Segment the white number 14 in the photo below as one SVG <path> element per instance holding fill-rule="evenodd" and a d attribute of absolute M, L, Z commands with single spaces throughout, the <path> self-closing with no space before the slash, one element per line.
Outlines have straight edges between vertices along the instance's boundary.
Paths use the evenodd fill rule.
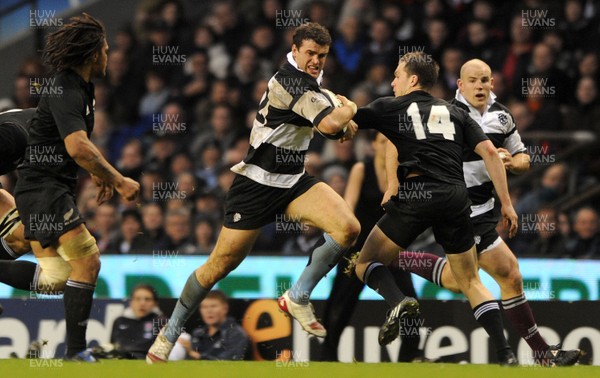
<path fill-rule="evenodd" d="M 450 114 L 446 106 L 440 105 L 432 105 L 429 117 L 426 124 L 430 134 L 442 134 L 445 139 L 454 140 L 455 129 L 454 124 L 450 119 Z M 426 136 L 418 106 L 413 101 L 407 109 L 407 114 L 409 115 L 414 126 L 415 135 L 417 139 L 426 139 Z"/>

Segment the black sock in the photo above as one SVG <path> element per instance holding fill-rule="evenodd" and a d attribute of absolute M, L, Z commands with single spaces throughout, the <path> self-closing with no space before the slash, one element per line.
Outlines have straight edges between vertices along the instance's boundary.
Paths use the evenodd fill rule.
<path fill-rule="evenodd" d="M 8 243 L 4 238 L 0 238 L 0 260 L 14 260 L 20 257 L 17 253 L 12 250 L 8 244 Z"/>
<path fill-rule="evenodd" d="M 374 290 L 382 296 L 388 304 L 392 308 L 401 302 L 404 297 L 405 297 L 396 284 L 394 278 L 388 268 L 378 262 L 372 262 L 367 268 L 364 281 L 370 288 Z"/>
<path fill-rule="evenodd" d="M 22 290 L 31 291 L 33 287 L 33 282 L 37 267 L 37 264 L 27 261 L 4 261 L 0 260 L 0 282 L 1 282 L 14 288 Z"/>
<path fill-rule="evenodd" d="M 67 349 L 66 356 L 71 357 L 86 349 L 86 337 L 87 323 L 90 315 L 95 287 L 94 284 L 80 282 L 69 279 L 66 284 L 64 292 L 64 299 L 66 326 L 66 335 Z"/>
<path fill-rule="evenodd" d="M 482 303 L 473 308 L 474 315 L 477 321 L 481 324 L 488 334 L 493 343 L 496 348 L 496 351 L 499 356 L 505 354 L 507 350 L 511 349 L 504 335 L 503 323 L 500 312 L 499 305 L 496 301 L 492 300 L 491 301 L 482 302 Z"/>

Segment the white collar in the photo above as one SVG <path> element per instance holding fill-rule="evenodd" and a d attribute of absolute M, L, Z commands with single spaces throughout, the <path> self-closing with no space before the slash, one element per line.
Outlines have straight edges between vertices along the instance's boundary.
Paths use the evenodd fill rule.
<path fill-rule="evenodd" d="M 458 88 L 456 91 L 456 95 L 455 96 L 456 100 L 466 105 L 471 109 L 475 109 L 476 110 L 464 97 L 460 92 Z M 487 112 L 487 111 L 495 101 L 495 100 L 497 96 L 491 91 L 490 90 L 490 95 L 488 99 L 485 111 Z"/>
<path fill-rule="evenodd" d="M 302 72 L 304 72 L 303 70 L 299 68 L 296 62 L 293 57 L 291 50 L 287 55 L 287 59 L 288 61 L 293 67 Z M 322 69 L 317 79 L 316 80 L 319 85 L 321 85 L 322 80 L 323 76 L 323 71 Z"/>

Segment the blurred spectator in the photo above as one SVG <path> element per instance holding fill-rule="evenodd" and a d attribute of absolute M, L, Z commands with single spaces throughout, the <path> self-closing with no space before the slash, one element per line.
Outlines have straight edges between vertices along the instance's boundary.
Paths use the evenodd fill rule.
<path fill-rule="evenodd" d="M 589 130 L 595 132 L 598 137 L 600 137 L 600 102 L 598 99 L 597 83 L 590 77 L 583 77 L 578 81 L 575 95 L 576 101 L 576 105 L 568 110 L 565 114 L 563 123 L 566 129 L 573 130 Z"/>
<path fill-rule="evenodd" d="M 242 18 L 238 15 L 234 2 L 230 0 L 222 0 L 224 1 L 214 2 L 211 13 L 206 19 L 208 25 L 215 36 L 224 43 L 226 49 L 229 56 L 234 56 L 236 55 L 247 36 L 247 26 Z"/>
<path fill-rule="evenodd" d="M 195 248 L 192 242 L 190 212 L 184 208 L 172 210 L 167 212 L 165 223 L 166 241 L 157 249 L 172 251 L 176 251 L 182 254 L 191 254 L 195 253 Z"/>
<path fill-rule="evenodd" d="M 112 135 L 113 127 L 110 117 L 106 111 L 97 109 L 94 113 L 94 129 L 91 135 L 90 140 L 100 149 L 104 156 L 106 158 L 110 159 L 109 149 Z"/>
<path fill-rule="evenodd" d="M 457 80 L 460 75 L 460 70 L 464 61 L 462 53 L 458 48 L 450 47 L 443 51 L 438 84 L 439 82 L 443 86 L 448 93 L 454 93 L 457 89 Z"/>
<path fill-rule="evenodd" d="M 171 360 L 181 360 L 185 359 L 200 360 L 243 360 L 249 345 L 249 339 L 243 328 L 233 318 L 228 316 L 229 305 L 226 295 L 218 290 L 212 290 L 200 304 L 199 311 L 204 325 L 193 330 L 191 334 L 184 333 L 178 340 L 169 358 Z"/>
<path fill-rule="evenodd" d="M 257 57 L 256 49 L 250 45 L 244 45 L 240 47 L 230 71 L 230 76 L 234 83 L 234 87 L 239 89 L 241 98 L 244 99 L 248 99 L 252 98 L 252 94 L 255 84 L 258 80 L 268 78 L 270 75 L 270 66 L 263 64 L 261 67 L 261 62 Z"/>
<path fill-rule="evenodd" d="M 150 203 L 159 199 L 157 197 L 155 194 L 155 189 L 164 179 L 156 169 L 154 166 L 151 170 L 145 170 L 143 174 L 140 179 L 141 192 L 141 198 L 144 203 Z"/>
<path fill-rule="evenodd" d="M 151 240 L 143 233 L 142 217 L 136 209 L 127 209 L 121 213 L 121 216 L 119 228 L 120 230 L 110 242 L 105 253 L 110 254 L 149 254 L 152 250 Z"/>
<path fill-rule="evenodd" d="M 518 133 L 522 133 L 529 130 L 534 120 L 534 117 L 528 106 L 522 102 L 513 102 L 509 104 L 509 109 L 514 118 Z"/>
<path fill-rule="evenodd" d="M 259 24 L 253 28 L 250 39 L 251 45 L 254 48 L 257 55 L 258 64 L 265 72 L 274 73 L 275 66 L 275 62 L 273 61 L 275 52 L 277 47 L 276 43 L 277 39 L 273 30 L 268 24 Z"/>
<path fill-rule="evenodd" d="M 126 124 L 132 124 L 137 120 L 138 114 L 138 105 L 142 90 L 138 85 L 138 82 L 130 69 L 130 62 L 126 52 L 118 49 L 110 51 L 108 56 L 107 71 L 107 77 L 109 100 L 107 104 L 107 109 L 115 123 L 119 125 Z"/>
<path fill-rule="evenodd" d="M 202 98 L 208 95 L 212 82 L 215 78 L 213 74 L 209 72 L 209 57 L 207 51 L 203 49 L 197 49 L 191 53 L 186 63 L 186 72 L 179 87 L 182 95 L 185 106 L 191 110 L 196 103 Z"/>
<path fill-rule="evenodd" d="M 205 192 L 197 195 L 195 200 L 194 209 L 197 216 L 207 217 L 216 220 L 222 220 L 223 205 L 220 200 L 218 196 L 213 192 Z"/>
<path fill-rule="evenodd" d="M 222 162 L 222 148 L 220 143 L 215 140 L 207 140 L 203 146 L 200 149 L 199 159 L 196 159 L 198 163 L 197 168 L 195 172 L 197 176 L 205 182 L 205 188 L 208 190 L 212 190 L 218 186 L 218 172 Z M 233 163 L 237 164 L 240 160 Z"/>
<path fill-rule="evenodd" d="M 216 240 L 216 236 L 215 227 L 212 221 L 208 218 L 200 218 L 196 223 L 194 228 L 194 232 L 196 252 L 199 254 L 207 255 L 211 253 L 213 249 Z"/>
<path fill-rule="evenodd" d="M 212 30 L 207 25 L 201 24 L 194 30 L 194 47 L 198 49 L 203 49 L 207 51 L 209 60 L 208 66 L 210 73 L 219 79 L 225 79 L 227 75 L 227 70 L 231 59 L 227 52 L 225 45 L 222 41 L 217 40 Z"/>
<path fill-rule="evenodd" d="M 221 151 L 232 143 L 235 137 L 235 132 L 233 124 L 232 113 L 231 107 L 224 104 L 214 105 L 211 113 L 209 129 L 197 135 L 193 141 L 190 149 L 192 154 L 196 156 L 200 156 L 201 147 L 210 141 L 216 141 L 220 146 Z"/>
<path fill-rule="evenodd" d="M 574 239 L 567 245 L 569 256 L 573 258 L 600 258 L 600 238 L 598 224 L 598 212 L 594 209 L 590 207 L 583 207 L 577 211 L 573 225 Z"/>
<path fill-rule="evenodd" d="M 538 43 L 534 48 L 531 58 L 531 62 L 522 78 L 522 82 L 535 80 L 540 83 L 542 91 L 538 92 L 545 97 L 550 97 L 562 104 L 567 104 L 571 100 L 573 89 L 571 85 L 571 81 L 566 74 L 555 66 L 555 53 L 550 46 L 544 43 Z"/>
<path fill-rule="evenodd" d="M 382 18 L 378 18 L 371 23 L 370 32 L 370 43 L 367 45 L 363 59 L 361 71 L 367 72 L 372 65 L 377 64 L 381 64 L 387 67 L 393 67 L 397 64 L 399 56 L 398 45 L 393 37 L 391 27 L 388 21 Z"/>
<path fill-rule="evenodd" d="M 114 320 L 111 333 L 110 342 L 121 357 L 132 359 L 144 359 L 147 352 L 157 336 L 162 326 L 166 324 L 167 318 L 163 316 L 158 306 L 158 297 L 156 291 L 152 286 L 145 284 L 139 284 L 132 290 L 129 305 L 125 310 L 123 315 Z"/>
<path fill-rule="evenodd" d="M 567 0 L 564 4 L 564 18 L 560 24 L 558 25 L 560 29 L 565 31 L 566 39 L 566 46 L 574 50 L 580 50 L 588 46 L 585 46 L 585 42 L 593 32 L 593 24 L 589 20 L 585 18 L 584 11 L 584 0 Z"/>
<path fill-rule="evenodd" d="M 425 20 L 425 31 L 427 38 L 427 42 L 424 50 L 431 55 L 435 61 L 440 62 L 441 60 L 442 53 L 448 44 L 449 31 L 447 23 L 444 18 L 430 18 Z"/>
<path fill-rule="evenodd" d="M 562 194 L 563 194 L 566 187 L 566 181 L 568 168 L 565 164 L 559 163 L 550 166 L 545 170 L 541 180 L 541 187 L 523 196 L 516 205 L 515 209 L 518 214 L 536 214 L 539 208 L 543 205 L 548 204 L 557 199 Z"/>
<path fill-rule="evenodd" d="M 179 152 L 174 155 L 171 160 L 170 165 L 170 172 L 172 176 L 177 176 L 183 173 L 189 172 L 193 171 L 193 163 L 191 158 L 187 152 L 183 151 L 184 152 Z M 199 189 L 200 186 L 204 186 L 204 183 L 196 183 L 195 189 Z"/>
<path fill-rule="evenodd" d="M 501 58 L 499 46 L 497 45 L 500 43 L 491 36 L 487 26 L 484 21 L 476 19 L 468 23 L 467 28 L 467 34 L 466 39 L 463 44 L 463 49 L 466 53 L 466 60 L 475 59 L 480 59 L 488 63 L 493 70 L 501 67 Z"/>
<path fill-rule="evenodd" d="M 364 48 L 364 42 L 360 35 L 361 26 L 359 16 L 354 16 L 344 19 L 338 30 L 338 34 L 334 40 L 330 50 L 338 59 L 340 67 L 348 79 L 348 85 L 355 81 L 361 73 L 359 70 Z"/>
<path fill-rule="evenodd" d="M 142 143 L 138 140 L 135 139 L 130 141 L 123 147 L 120 158 L 117 163 L 117 167 L 122 174 L 137 181 L 142 173 L 144 160 L 143 149 Z"/>
<path fill-rule="evenodd" d="M 166 102 L 169 96 L 169 90 L 166 84 L 165 75 L 155 70 L 151 70 L 146 73 L 145 79 L 146 87 L 146 92 L 140 100 L 139 109 L 139 114 L 143 121 L 155 120 L 152 117 L 159 114 L 163 106 Z"/>
<path fill-rule="evenodd" d="M 166 238 L 166 234 L 163 227 L 163 212 L 162 208 L 159 204 L 150 202 L 144 205 L 141 210 L 142 212 L 142 222 L 145 236 L 149 239 L 153 248 L 167 242 Z"/>
<path fill-rule="evenodd" d="M 579 62 L 578 67 L 578 77 L 590 77 L 594 79 L 597 84 L 599 84 L 600 75 L 598 58 L 598 54 L 594 52 L 589 52 L 584 55 Z"/>
<path fill-rule="evenodd" d="M 162 0 L 159 11 L 160 17 L 170 30 L 173 36 L 173 42 L 182 47 L 183 51 L 189 51 L 191 44 L 191 30 L 184 16 L 184 12 L 185 12 L 183 4 L 181 0 Z"/>
<path fill-rule="evenodd" d="M 117 213 L 116 206 L 109 202 L 107 202 L 97 207 L 94 219 L 94 227 L 93 233 L 97 241 L 97 244 L 101 254 L 108 253 L 112 253 L 108 249 L 111 241 L 116 238 L 118 231 L 118 227 L 117 223 L 119 219 Z"/>
<path fill-rule="evenodd" d="M 39 100 L 39 96 L 35 95 L 35 90 L 31 83 L 33 79 L 28 76 L 20 75 L 15 78 L 14 85 L 12 100 L 15 108 L 24 109 L 29 108 L 36 107 Z"/>
<path fill-rule="evenodd" d="M 534 236 L 529 244 L 522 245 L 515 252 L 520 256 L 524 256 L 540 258 L 556 258 L 565 256 L 567 252 L 566 245 L 566 239 L 560 232 L 557 212 L 554 208 L 542 206 L 536 213 L 536 223 L 534 229 Z"/>
<path fill-rule="evenodd" d="M 340 165 L 331 165 L 323 171 L 322 175 L 324 182 L 330 186 L 333 190 L 341 196 L 343 196 L 347 182 L 348 176 L 348 170 L 344 167 Z"/>
<path fill-rule="evenodd" d="M 504 56 L 502 67 L 502 72 L 507 88 L 515 97 L 520 98 L 522 94 L 522 85 L 521 78 L 523 77 L 530 59 L 530 56 L 533 46 L 531 42 L 531 29 L 522 26 L 523 19 L 521 15 L 514 15 L 511 21 L 510 28 L 510 43 Z"/>

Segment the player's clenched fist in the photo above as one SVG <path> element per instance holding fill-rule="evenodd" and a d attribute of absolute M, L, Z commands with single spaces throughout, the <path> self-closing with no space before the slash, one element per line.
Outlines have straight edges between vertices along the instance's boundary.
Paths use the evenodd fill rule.
<path fill-rule="evenodd" d="M 122 181 L 115 185 L 115 188 L 120 195 L 126 199 L 130 201 L 136 198 L 139 192 L 140 188 L 140 184 L 134 180 L 125 176 Z"/>

